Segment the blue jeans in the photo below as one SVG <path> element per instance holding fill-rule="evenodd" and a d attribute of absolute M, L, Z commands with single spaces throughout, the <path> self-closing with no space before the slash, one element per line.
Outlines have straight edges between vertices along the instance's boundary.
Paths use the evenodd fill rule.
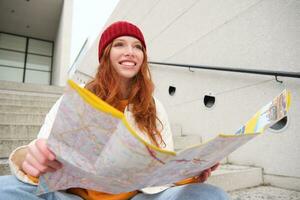
<path fill-rule="evenodd" d="M 134 200 L 201 200 L 229 200 L 228 195 L 222 190 L 214 186 L 206 184 L 191 184 L 187 185 L 174 187 L 168 189 L 163 192 L 156 194 L 147 195 L 147 194 L 140 193 L 131 199 Z M 44 199 L 49 200 L 82 200 L 81 198 L 75 195 L 63 192 L 62 191 L 49 193 L 40 196 L 36 196 L 35 194 L 37 187 L 33 185 L 27 184 L 20 181 L 14 176 L 0 176 L 0 200 L 40 200 Z"/>
<path fill-rule="evenodd" d="M 36 193 L 37 186 L 31 185 L 20 181 L 14 176 L 0 176 L 0 200 L 40 200 L 44 199 L 49 200 L 81 200 L 83 199 L 75 195 L 63 192 L 55 192 L 49 193 L 39 196 L 38 196 L 34 193 Z"/>
<path fill-rule="evenodd" d="M 148 195 L 150 194 L 146 194 L 140 193 L 139 194 L 132 198 L 132 200 L 228 200 L 230 199 L 227 193 L 225 192 L 221 189 L 215 186 L 207 184 L 201 183 L 197 183 L 199 184 L 191 184 L 180 186 L 170 188 L 160 193 Z"/>

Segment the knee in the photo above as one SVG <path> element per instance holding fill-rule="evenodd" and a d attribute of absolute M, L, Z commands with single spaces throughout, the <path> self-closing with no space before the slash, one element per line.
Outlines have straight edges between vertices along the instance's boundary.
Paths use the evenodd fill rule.
<path fill-rule="evenodd" d="M 1 195 L 6 194 L 15 194 L 20 192 L 21 191 L 30 191 L 34 189 L 34 186 L 32 186 L 28 184 L 24 183 L 20 181 L 14 176 L 10 176 L 12 175 L 8 176 L 0 176 L 0 193 Z"/>
<path fill-rule="evenodd" d="M 12 188 L 16 186 L 15 180 L 16 181 L 15 179 L 17 179 L 13 176 L 0 176 L 0 194 L 3 194 L 1 193 L 7 191 L 5 190 L 14 189 Z"/>

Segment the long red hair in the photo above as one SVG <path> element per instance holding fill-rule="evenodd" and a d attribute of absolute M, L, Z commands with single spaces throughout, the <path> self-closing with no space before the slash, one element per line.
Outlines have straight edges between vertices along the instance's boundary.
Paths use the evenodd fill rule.
<path fill-rule="evenodd" d="M 160 133 L 163 127 L 162 123 L 160 121 L 157 117 L 156 112 L 156 108 L 155 103 L 153 97 L 154 85 L 152 81 L 147 59 L 147 55 L 145 49 L 143 48 L 144 59 L 139 72 L 132 80 L 128 101 L 130 106 L 130 111 L 132 112 L 139 129 L 148 135 L 151 141 L 157 146 L 161 146 L 165 144 Z M 106 102 L 115 107 L 117 106 L 122 98 L 121 95 L 119 76 L 116 71 L 111 65 L 109 56 L 112 46 L 111 42 L 104 50 L 96 76 L 92 81 L 88 83 L 85 87 Z M 158 121 L 161 126 L 161 130 L 158 130 L 157 123 Z"/>

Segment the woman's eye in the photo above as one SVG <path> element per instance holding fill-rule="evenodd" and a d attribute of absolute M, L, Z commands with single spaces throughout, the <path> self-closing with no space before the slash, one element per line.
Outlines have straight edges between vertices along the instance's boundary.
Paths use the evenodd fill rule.
<path fill-rule="evenodd" d="M 142 46 L 138 44 L 139 45 L 135 45 L 135 48 L 142 50 Z"/>
<path fill-rule="evenodd" d="M 113 46 L 116 47 L 123 46 L 123 43 L 121 42 L 116 42 L 116 44 L 115 42 Z"/>

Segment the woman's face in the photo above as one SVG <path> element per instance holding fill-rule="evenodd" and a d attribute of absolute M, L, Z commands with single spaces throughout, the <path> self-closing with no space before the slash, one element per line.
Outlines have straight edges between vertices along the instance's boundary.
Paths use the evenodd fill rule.
<path fill-rule="evenodd" d="M 144 55 L 141 42 L 137 39 L 133 37 L 127 36 L 122 36 L 115 39 L 114 40 L 112 44 L 112 47 L 110 51 L 110 61 L 112 65 L 120 77 L 121 78 L 128 81 L 129 80 L 135 76 L 139 71 L 143 62 L 144 56 Z"/>

